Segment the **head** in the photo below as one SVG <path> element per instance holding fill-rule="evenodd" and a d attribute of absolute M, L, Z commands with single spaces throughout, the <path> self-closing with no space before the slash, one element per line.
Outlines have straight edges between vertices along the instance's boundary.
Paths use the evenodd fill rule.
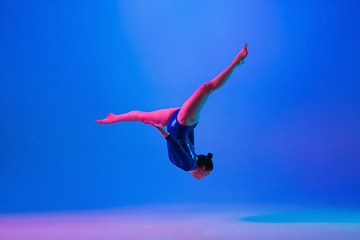
<path fill-rule="evenodd" d="M 210 174 L 213 169 L 213 164 L 212 159 L 211 161 L 213 155 L 210 153 L 208 153 L 207 156 L 203 155 L 198 155 L 197 167 L 193 170 L 190 171 L 192 174 L 194 178 L 199 180 L 203 179 L 208 175 Z"/>

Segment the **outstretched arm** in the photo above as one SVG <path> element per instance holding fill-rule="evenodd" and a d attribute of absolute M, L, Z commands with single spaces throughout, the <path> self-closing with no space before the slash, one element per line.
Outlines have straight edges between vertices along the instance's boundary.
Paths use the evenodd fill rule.
<path fill-rule="evenodd" d="M 174 136 L 172 135 L 164 129 L 163 125 L 160 124 L 155 122 L 147 121 L 142 119 L 140 121 L 146 124 L 149 124 L 153 126 L 159 130 L 160 132 L 165 138 L 171 147 L 175 152 L 179 158 L 180 160 L 181 158 L 180 164 L 182 165 L 182 169 L 186 169 L 189 167 L 185 164 L 188 163 L 192 163 L 192 160 L 190 156 L 184 149 Z"/>

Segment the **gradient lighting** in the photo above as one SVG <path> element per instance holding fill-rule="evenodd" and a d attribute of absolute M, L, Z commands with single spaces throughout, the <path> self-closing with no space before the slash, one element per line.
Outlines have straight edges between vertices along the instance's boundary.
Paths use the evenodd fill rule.
<path fill-rule="evenodd" d="M 230 220 L 222 223 L 225 228 L 234 223 L 234 229 L 242 229 L 236 224 L 253 224 L 255 232 L 266 227 L 270 232 L 272 223 L 244 222 L 241 218 L 297 211 L 299 207 L 317 212 L 325 208 L 331 216 L 341 211 L 358 213 L 360 198 L 359 161 L 360 157 L 359 64 L 360 20 L 358 16 L 360 5 L 358 1 L 273 1 L 117 1 L 0 1 L 0 114 L 0 212 L 5 222 L 16 214 L 66 214 L 70 212 L 87 211 L 96 221 L 95 209 L 114 209 L 168 204 L 174 206 L 181 204 L 200 206 L 207 203 L 218 207 L 221 215 L 223 205 L 235 205 L 237 210 L 230 210 L 225 213 L 240 212 Z M 201 84 L 213 78 L 229 64 L 246 41 L 249 53 L 244 65 L 237 69 L 223 88 L 213 94 L 203 109 L 199 124 L 195 131 L 196 150 L 198 154 L 210 152 L 214 154 L 214 172 L 203 181 L 195 181 L 190 174 L 176 168 L 167 160 L 166 142 L 155 129 L 140 123 L 128 123 L 103 126 L 94 123 L 111 112 L 118 114 L 134 110 L 150 111 L 163 108 L 180 106 Z M 351 230 L 359 223 L 341 223 L 344 228 L 341 235 L 359 239 L 358 232 Z M 321 223 L 325 230 L 315 236 L 325 236 L 326 230 L 339 223 Z M 303 232 L 308 236 L 317 225 L 313 221 Z M 246 211 L 248 205 L 265 206 L 263 210 Z M 161 224 L 166 221 L 166 214 L 159 216 Z M 22 225 L 21 221 L 13 228 L 20 231 Z M 334 233 L 332 239 L 345 239 Z M 257 234 L 250 231 L 247 239 Z M 40 235 L 43 228 L 39 222 Z M 300 227 L 296 221 L 294 228 Z"/>

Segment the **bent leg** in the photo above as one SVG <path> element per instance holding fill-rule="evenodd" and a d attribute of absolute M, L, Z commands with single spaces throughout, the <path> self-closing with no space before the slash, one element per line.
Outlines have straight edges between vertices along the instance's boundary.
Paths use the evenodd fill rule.
<path fill-rule="evenodd" d="M 178 121 L 181 125 L 188 126 L 189 126 L 193 125 L 197 123 L 199 119 L 199 115 L 202 108 L 206 102 L 208 98 L 212 92 L 208 87 L 207 83 L 205 83 L 196 90 L 184 103 L 181 108 L 177 117 Z"/>
<path fill-rule="evenodd" d="M 182 106 L 180 110 L 178 115 L 178 119 L 179 123 L 186 126 L 190 126 L 197 123 L 199 119 L 199 115 L 202 108 L 206 102 L 211 93 L 219 88 L 224 85 L 230 76 L 234 69 L 238 66 L 243 63 L 243 61 L 247 55 L 246 43 L 245 45 L 236 57 L 234 61 L 222 72 L 216 77 L 212 80 L 204 84 L 197 89 L 185 102 Z"/>
<path fill-rule="evenodd" d="M 171 116 L 178 108 L 171 108 L 167 109 L 162 109 L 150 112 L 136 111 L 130 111 L 130 112 L 118 115 L 112 114 L 113 113 L 108 114 L 107 118 L 102 120 L 96 120 L 97 123 L 105 124 L 109 124 L 119 122 L 137 122 L 141 120 L 144 120 L 158 123 L 164 125 L 162 126 L 167 126 L 168 122 L 168 121 Z"/>

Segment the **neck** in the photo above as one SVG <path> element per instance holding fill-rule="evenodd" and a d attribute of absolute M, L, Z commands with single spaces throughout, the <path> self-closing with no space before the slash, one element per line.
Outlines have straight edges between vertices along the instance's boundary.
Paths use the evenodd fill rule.
<path fill-rule="evenodd" d="M 195 177 L 196 179 L 196 174 L 198 173 L 198 167 L 194 169 L 189 171 L 192 175 L 194 179 Z"/>

